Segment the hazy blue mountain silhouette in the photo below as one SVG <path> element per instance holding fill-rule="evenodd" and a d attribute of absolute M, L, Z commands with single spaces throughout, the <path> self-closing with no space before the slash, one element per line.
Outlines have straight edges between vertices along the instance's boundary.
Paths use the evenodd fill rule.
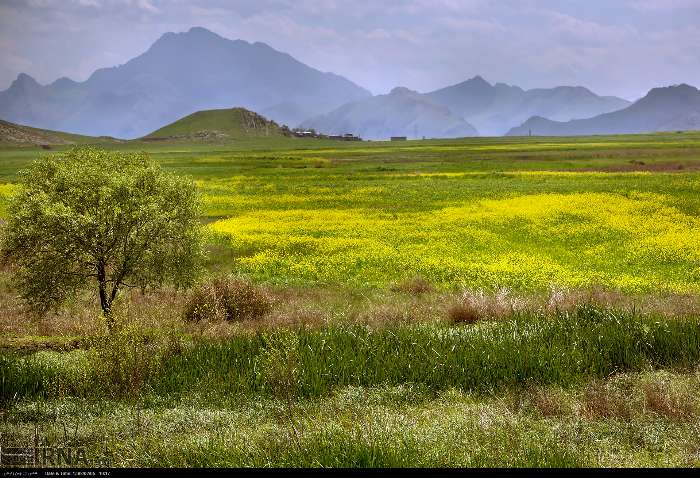
<path fill-rule="evenodd" d="M 166 33 L 143 54 L 120 66 L 96 70 L 85 83 L 63 78 L 43 87 L 26 74 L 20 74 L 8 89 L 0 93 L 0 118 L 30 126 L 90 135 L 108 135 L 126 138 L 139 137 L 195 111 L 240 106 L 260 113 L 282 124 L 293 126 L 305 119 L 331 110 L 345 103 L 370 96 L 368 91 L 340 76 L 316 70 L 265 44 L 226 39 L 201 27 L 195 27 L 184 33 Z"/>
<path fill-rule="evenodd" d="M 371 97 L 346 104 L 328 113 L 305 121 L 301 126 L 305 128 L 313 128 L 324 133 L 333 134 L 354 133 L 366 139 L 380 140 L 395 136 L 438 138 L 477 136 L 478 132 L 473 126 L 460 117 L 454 114 L 447 108 L 431 102 L 423 95 L 402 87 L 397 87 L 388 94 Z"/>
<path fill-rule="evenodd" d="M 495 136 L 504 134 L 511 128 L 520 124 L 532 116 L 542 116 L 550 119 L 562 121 L 578 118 L 585 118 L 621 109 L 627 106 L 631 103 L 621 98 L 606 96 L 599 96 L 584 87 L 561 86 L 547 89 L 542 88 L 527 90 L 502 83 L 491 84 L 478 75 L 467 81 L 424 94 L 432 101 L 446 107 L 472 124 L 482 135 Z"/>
<path fill-rule="evenodd" d="M 700 130 L 700 91 L 695 87 L 685 84 L 673 86 L 654 88 L 645 96 L 628 107 L 621 110 L 584 119 L 561 122 L 536 116 L 529 119 L 521 125 L 510 130 L 507 135 L 522 136 L 530 134 L 548 136 L 613 134 L 627 134 L 683 130 Z"/>

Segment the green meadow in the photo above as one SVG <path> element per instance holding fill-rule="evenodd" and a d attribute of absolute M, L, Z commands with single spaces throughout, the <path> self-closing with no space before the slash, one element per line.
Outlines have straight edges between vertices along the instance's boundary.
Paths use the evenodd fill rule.
<path fill-rule="evenodd" d="M 108 336 L 92 291 L 72 299 L 65 307 L 40 319 L 27 314 L 12 286 L 13 271 L 5 266 L 0 275 L 0 441 L 21 447 L 40 439 L 54 446 L 79 446 L 117 466 L 447 466 L 699 466 L 700 458 L 700 131 L 643 135 L 566 138 L 480 138 L 394 142 L 347 142 L 288 138 L 254 139 L 223 144 L 155 141 L 101 144 L 107 149 L 146 150 L 166 169 L 194 178 L 203 199 L 208 248 L 206 277 L 232 276 L 259 290 L 269 300 L 269 312 L 240 321 L 186 320 L 191 291 L 168 289 L 125 294 L 116 306 L 119 330 Z M 0 149 L 0 220 L 16 187 L 18 170 L 52 150 Z"/>
<path fill-rule="evenodd" d="M 256 280 L 284 284 L 330 284 L 357 287 L 383 287 L 419 274 L 443 289 L 462 286 L 494 289 L 503 286 L 520 290 L 535 290 L 555 286 L 581 287 L 600 285 L 630 292 L 658 291 L 697 292 L 700 285 L 700 235 L 698 183 L 698 134 L 679 134 L 563 139 L 487 139 L 365 143 L 349 143 L 289 140 L 249 141 L 238 149 L 199 145 L 128 145 L 149 148 L 165 167 L 195 178 L 205 199 L 205 221 L 209 222 L 213 241 L 233 253 L 232 271 Z M 33 154 L 6 152 L 0 172 L 2 196 L 11 193 L 14 174 Z"/>

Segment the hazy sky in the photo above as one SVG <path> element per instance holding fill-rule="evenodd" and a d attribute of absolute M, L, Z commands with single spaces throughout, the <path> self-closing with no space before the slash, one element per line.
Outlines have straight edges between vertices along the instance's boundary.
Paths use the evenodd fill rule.
<path fill-rule="evenodd" d="M 0 0 L 0 89 L 4 89 L 23 71 L 45 84 L 63 76 L 83 82 L 97 68 L 121 64 L 143 52 L 166 31 L 186 31 L 193 26 L 203 26 L 227 38 L 264 42 L 315 68 L 340 74 L 376 93 L 385 93 L 398 84 L 424 92 L 479 75 L 492 82 L 503 82 L 529 88 L 562 85 L 583 85 L 598 93 L 618 95 L 632 100 L 644 94 L 651 87 L 685 82 L 700 87 L 700 0 L 499 0 L 415 0 L 411 1 L 263 0 Z"/>

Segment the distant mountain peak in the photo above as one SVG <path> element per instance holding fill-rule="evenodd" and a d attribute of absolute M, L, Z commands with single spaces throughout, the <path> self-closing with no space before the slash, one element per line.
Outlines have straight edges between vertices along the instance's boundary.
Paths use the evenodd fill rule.
<path fill-rule="evenodd" d="M 239 40 L 229 40 L 203 27 L 196 26 L 189 29 L 188 31 L 175 33 L 176 32 L 166 32 L 150 47 L 152 48 L 175 43 L 186 42 L 197 43 L 202 42 L 227 41 L 241 41 Z"/>
<path fill-rule="evenodd" d="M 484 79 L 481 75 L 477 75 L 472 78 L 466 81 L 465 83 L 481 85 L 490 86 L 488 87 L 492 86 L 489 82 Z"/>
<path fill-rule="evenodd" d="M 571 135 L 617 134 L 633 134 L 668 131 L 695 130 L 700 129 L 700 91 L 695 87 L 685 84 L 654 88 L 645 96 L 631 105 L 619 110 L 581 119 L 566 121 L 554 121 L 540 117 L 532 117 L 518 127 L 512 128 L 507 135 L 526 135 L 531 134 L 548 136 Z"/>
<path fill-rule="evenodd" d="M 186 32 L 189 34 L 197 34 L 212 35 L 216 35 L 216 34 L 209 30 L 203 27 L 199 26 L 193 26 Z"/>
<path fill-rule="evenodd" d="M 392 89 L 389 94 L 392 95 L 401 95 L 412 94 L 410 95 L 418 94 L 418 92 L 402 86 L 399 86 Z"/>
<path fill-rule="evenodd" d="M 370 97 L 346 104 L 326 114 L 311 118 L 300 125 L 305 128 L 311 128 L 329 134 L 341 134 L 352 132 L 366 139 L 375 140 L 385 140 L 395 136 L 404 136 L 408 138 L 452 138 L 478 135 L 478 131 L 464 119 L 454 114 L 447 108 L 430 101 L 426 96 L 404 87 L 395 87 L 390 93 Z"/>
<path fill-rule="evenodd" d="M 33 85 L 39 86 L 39 84 L 34 78 L 29 75 L 25 73 L 20 73 L 17 77 L 12 84 L 12 86 L 21 86 L 30 85 L 35 86 Z"/>
<path fill-rule="evenodd" d="M 463 90 L 467 90 L 475 92 L 486 92 L 492 90 L 494 87 L 481 76 L 477 75 L 471 78 L 454 85 L 443 88 L 443 90 L 452 89 Z"/>
<path fill-rule="evenodd" d="M 584 118 L 621 109 L 630 105 L 628 101 L 613 97 L 600 97 L 581 86 L 564 86 L 549 88 L 538 88 L 525 90 L 517 86 L 499 82 L 492 85 L 479 75 L 460 83 L 442 88 L 425 94 L 432 101 L 447 108 L 473 125 L 482 134 L 491 136 L 503 134 L 515 125 L 519 124 L 534 116 L 541 116 L 555 120 L 566 121 L 575 118 Z"/>
<path fill-rule="evenodd" d="M 54 81 L 50 86 L 60 87 L 60 88 L 72 86 L 78 84 L 77 82 L 69 78 L 64 76 Z"/>
<path fill-rule="evenodd" d="M 647 98 L 652 97 L 660 97 L 673 96 L 681 94 L 695 94 L 700 93 L 700 91 L 695 87 L 685 83 L 681 83 L 683 84 L 672 85 L 664 87 L 657 87 L 650 90 L 645 97 Z"/>
<path fill-rule="evenodd" d="M 682 105 L 688 102 L 697 102 L 700 97 L 700 91 L 696 88 L 690 85 L 684 83 L 682 84 L 674 85 L 663 87 L 657 87 L 652 89 L 642 98 L 634 104 L 640 107 L 649 105 L 672 104 Z"/>
<path fill-rule="evenodd" d="M 178 33 L 165 33 L 141 54 L 120 65 L 95 70 L 86 81 L 78 83 L 63 78 L 44 87 L 27 75 L 20 75 L 10 88 L 0 92 L 0 118 L 34 127 L 100 136 L 105 135 L 126 138 L 135 138 L 196 111 L 220 108 L 236 104 L 261 113 L 277 122 L 295 126 L 305 119 L 334 109 L 348 102 L 371 96 L 370 92 L 343 77 L 326 73 L 300 62 L 289 55 L 265 44 L 225 38 L 203 27 L 193 27 Z"/>
<path fill-rule="evenodd" d="M 189 30 L 182 32 L 167 32 L 162 35 L 161 38 L 169 38 L 178 36 L 191 37 L 197 36 L 202 37 L 213 37 L 224 38 L 206 28 L 199 26 L 192 26 Z"/>

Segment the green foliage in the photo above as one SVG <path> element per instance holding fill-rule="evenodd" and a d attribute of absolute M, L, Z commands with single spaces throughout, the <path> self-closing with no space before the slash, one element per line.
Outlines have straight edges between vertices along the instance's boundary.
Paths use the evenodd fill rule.
<path fill-rule="evenodd" d="M 335 325 L 316 329 L 282 330 L 261 334 L 236 336 L 224 342 L 205 342 L 186 347 L 174 331 L 145 330 L 133 325 L 120 327 L 110 335 L 91 339 L 89 354 L 79 351 L 68 353 L 43 352 L 26 357 L 0 356 L 2 394 L 5 399 L 64 394 L 98 394 L 137 396 L 147 390 L 164 397 L 179 397 L 205 388 L 209 398 L 263 395 L 282 397 L 313 397 L 326 395 L 341 387 L 414 384 L 435 391 L 454 388 L 486 393 L 510 387 L 523 388 L 533 384 L 571 386 L 593 377 L 604 378 L 619 372 L 643 370 L 652 367 L 690 367 L 700 361 L 700 321 L 696 318 L 666 321 L 582 305 L 574 314 L 537 315 L 525 314 L 497 322 L 482 322 L 471 326 L 419 325 L 394 325 L 375 329 L 362 326 Z M 73 363 L 80 362 L 82 372 L 76 375 Z"/>
<path fill-rule="evenodd" d="M 17 284 L 29 306 L 40 314 L 58 306 L 69 296 L 93 284 L 98 286 L 103 313 L 108 317 L 114 300 L 121 288 L 158 286 L 169 281 L 180 287 L 189 285 L 196 276 L 202 256 L 202 239 L 199 222 L 199 198 L 193 182 L 164 171 L 144 153 L 119 153 L 87 148 L 76 148 L 62 154 L 42 158 L 20 173 L 20 191 L 11 199 L 8 222 L 4 230 L 2 248 L 5 258 L 18 268 Z"/>
<path fill-rule="evenodd" d="M 134 323 L 118 325 L 110 335 L 93 338 L 90 344 L 91 348 L 92 369 L 96 382 L 102 384 L 103 391 L 114 396 L 139 396 L 147 382 L 157 373 L 165 360 L 172 355 L 178 353 L 181 347 L 181 341 L 175 330 L 144 329 Z"/>
<path fill-rule="evenodd" d="M 299 383 L 299 336 L 295 334 L 273 334 L 264 337 L 265 347 L 257 358 L 256 368 L 260 369 L 260 378 L 265 387 L 275 396 L 289 398 L 297 393 L 296 387 Z"/>

